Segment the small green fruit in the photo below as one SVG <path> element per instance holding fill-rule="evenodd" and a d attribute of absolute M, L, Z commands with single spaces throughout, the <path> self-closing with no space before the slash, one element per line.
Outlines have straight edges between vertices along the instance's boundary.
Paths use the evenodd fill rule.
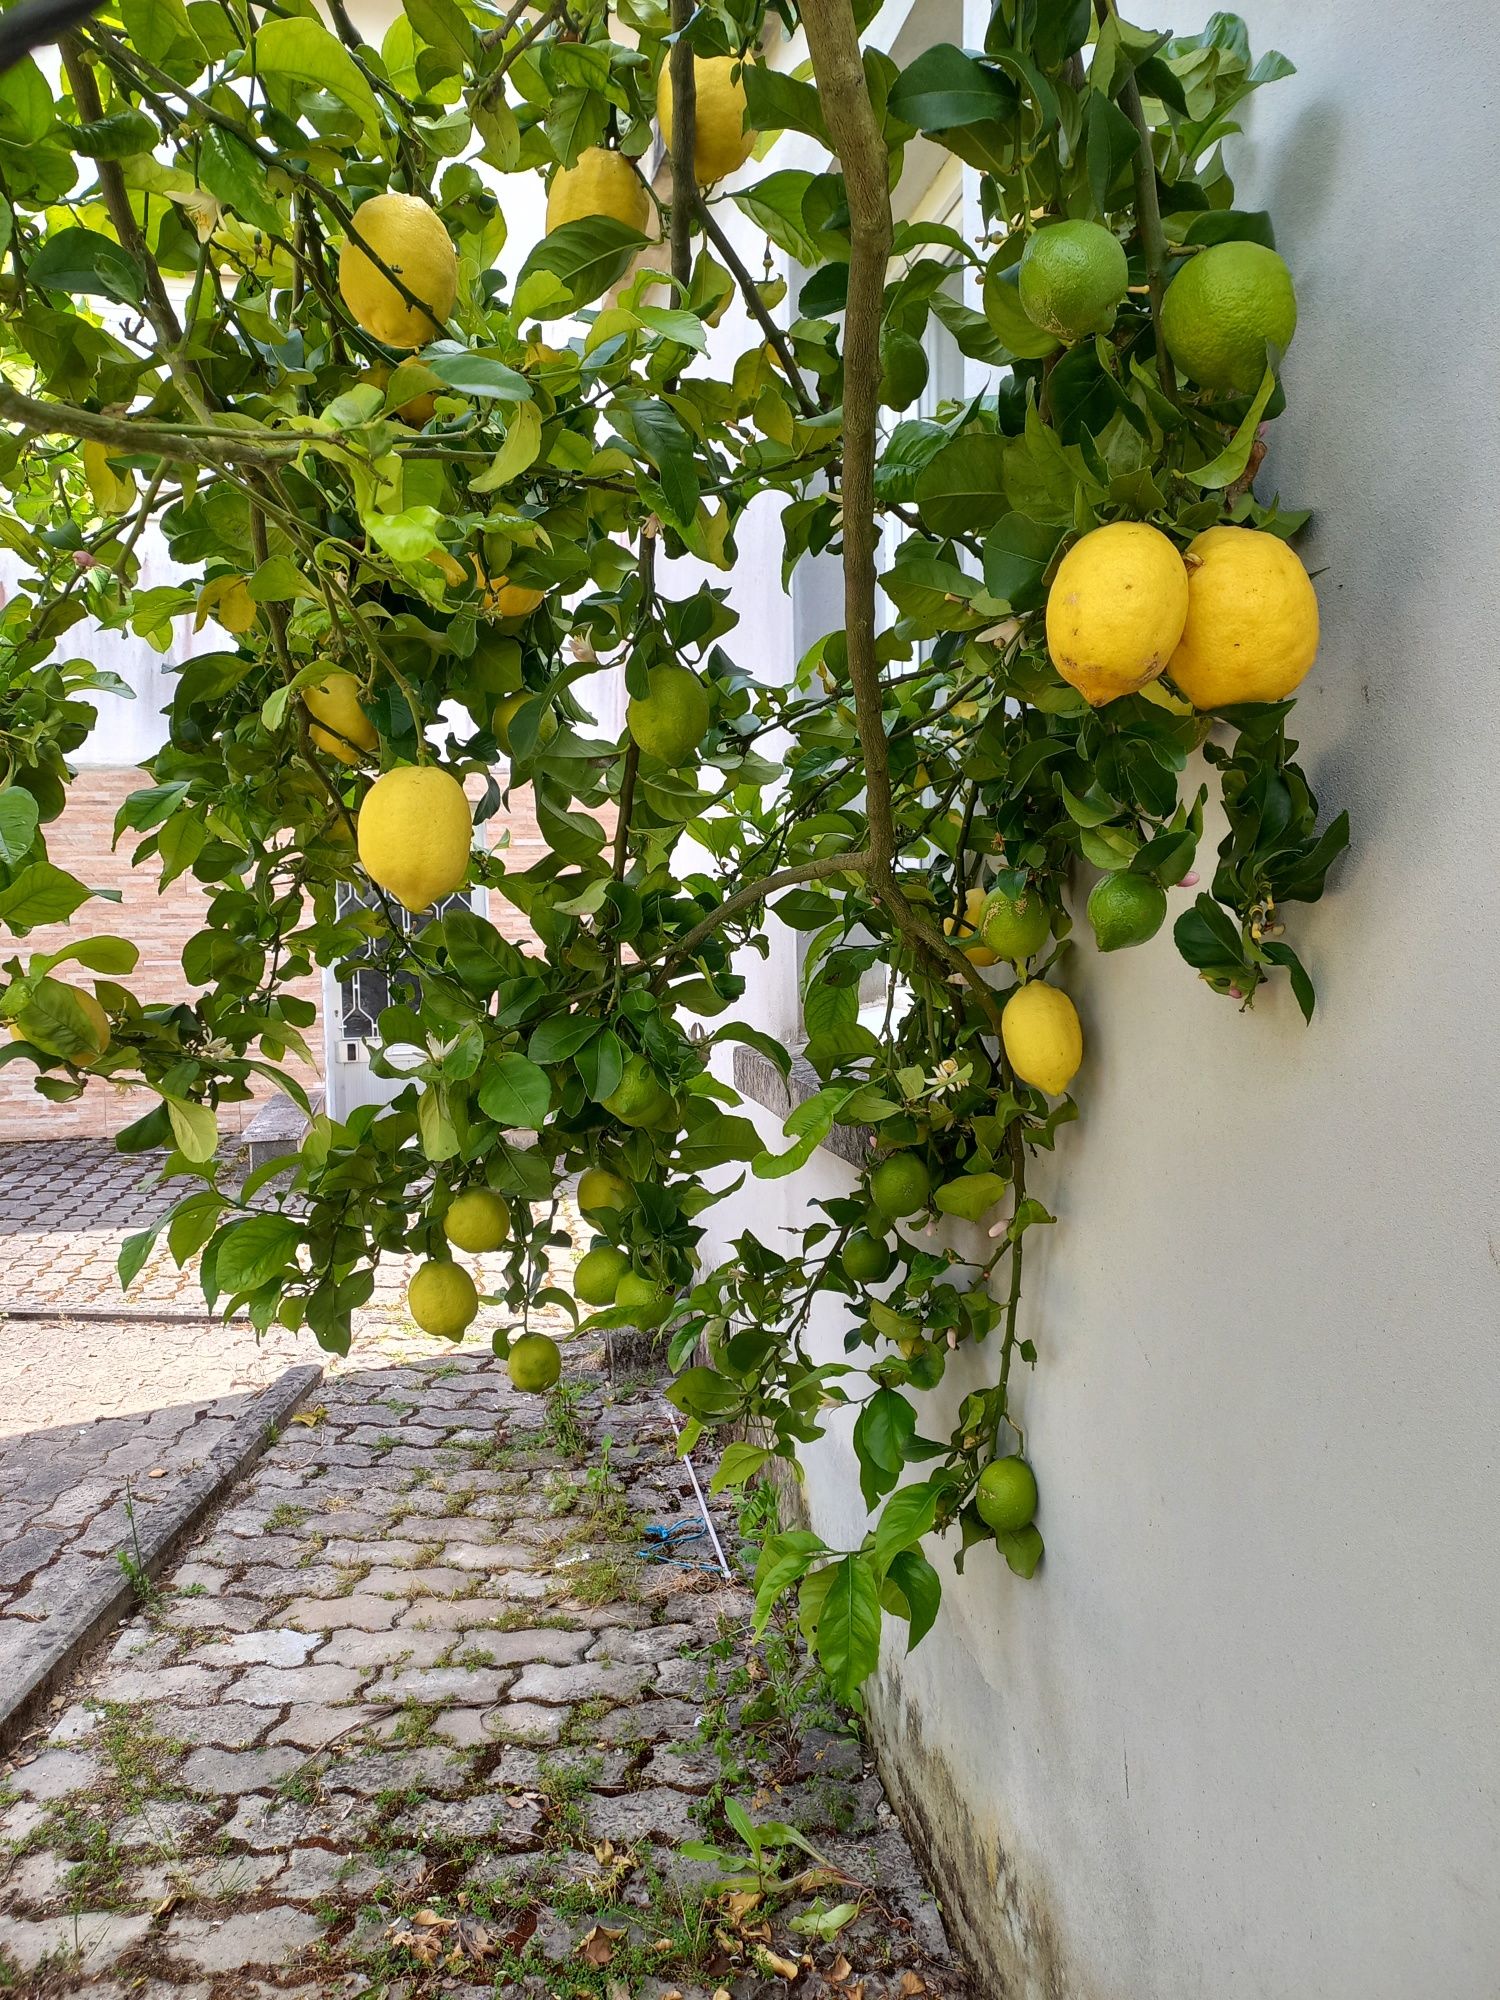
<path fill-rule="evenodd" d="M 1018 1455 L 1010 1455 L 992 1461 L 981 1474 L 975 1497 L 976 1506 L 982 1519 L 997 1534 L 1019 1531 L 1031 1524 L 1038 1502 L 1037 1484 L 1031 1466 Z"/>
<path fill-rule="evenodd" d="M 997 887 L 985 901 L 979 929 L 985 943 L 997 958 L 1016 964 L 1025 962 L 1043 948 L 1050 933 L 1050 914 L 1043 898 L 1034 886 L 1028 886 L 1013 895 Z"/>
<path fill-rule="evenodd" d="M 844 1248 L 841 1260 L 844 1271 L 851 1280 L 861 1284 L 879 1282 L 886 1278 L 894 1267 L 894 1254 L 888 1242 L 870 1232 L 861 1230 L 851 1235 Z"/>
<path fill-rule="evenodd" d="M 471 1188 L 460 1193 L 450 1205 L 444 1217 L 444 1232 L 449 1242 L 466 1253 L 483 1254 L 499 1250 L 509 1235 L 511 1220 L 509 1207 L 503 1197 L 486 1188 Z"/>
<path fill-rule="evenodd" d="M 619 1308 L 630 1312 L 633 1324 L 647 1331 L 661 1326 L 671 1317 L 676 1303 L 674 1293 L 659 1280 L 628 1269 L 619 1279 L 613 1302 Z"/>
<path fill-rule="evenodd" d="M 620 1279 L 629 1268 L 629 1258 L 624 1251 L 613 1246 L 601 1245 L 590 1250 L 579 1260 L 574 1273 L 574 1296 L 582 1302 L 598 1309 L 614 1303 Z"/>
<path fill-rule="evenodd" d="M 1159 884 L 1145 875 L 1121 870 L 1103 876 L 1089 895 L 1086 911 L 1100 952 L 1108 952 L 1144 943 L 1160 930 L 1167 913 L 1167 896 Z"/>
<path fill-rule="evenodd" d="M 908 1216 L 926 1208 L 931 1195 L 931 1181 L 927 1166 L 913 1153 L 896 1153 L 881 1161 L 871 1172 L 869 1184 L 871 1200 L 882 1216 L 892 1219 Z"/>
<path fill-rule="evenodd" d="M 555 1385 L 561 1373 L 561 1352 L 556 1341 L 543 1333 L 530 1333 L 512 1341 L 507 1359 L 507 1366 L 512 1383 L 517 1389 L 530 1393 L 542 1393 Z"/>

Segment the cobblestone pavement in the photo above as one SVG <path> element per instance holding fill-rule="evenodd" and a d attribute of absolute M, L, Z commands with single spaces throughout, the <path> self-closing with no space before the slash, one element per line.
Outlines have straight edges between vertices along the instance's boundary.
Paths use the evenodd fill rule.
<path fill-rule="evenodd" d="M 0 1780 L 0 1990 L 101 2000 L 238 2000 L 238 1996 L 561 1996 L 563 2000 L 760 2000 L 773 1994 L 863 2000 L 968 1992 L 875 1775 L 779 1627 L 751 1648 L 748 1593 L 714 1569 L 638 1562 L 644 1528 L 678 1522 L 696 1508 L 658 1386 L 609 1388 L 571 1349 L 563 1387 L 545 1402 L 514 1393 L 499 1363 L 455 1357 L 348 1371 L 320 1391 L 321 1419 L 287 1428 L 174 1570 L 157 1606 L 123 1629 L 107 1658 L 62 1694 Z M 793 1823 L 817 1853 L 788 1845 L 769 1858 L 789 1880 L 784 1893 L 709 1894 L 709 1882 L 748 1863 L 721 1810 L 726 1797 L 742 1800 L 752 1820 Z M 682 1842 L 709 1838 L 740 1853 L 738 1863 L 684 1856 Z M 841 1904 L 858 1912 L 824 1937 L 819 1913 Z"/>
<path fill-rule="evenodd" d="M 0 1310 L 21 1309 L 4 1323 L 0 1407 L 0 1712 L 6 1687 L 20 1687 L 50 1625 L 69 1616 L 86 1591 L 114 1586 L 152 1510 L 173 1502 L 257 1393 L 297 1363 L 320 1362 L 328 1373 L 431 1355 L 434 1345 L 404 1318 L 405 1259 L 386 1266 L 348 1358 L 322 1354 L 309 1334 L 277 1328 L 259 1339 L 248 1323 L 226 1325 L 204 1315 L 195 1262 L 180 1273 L 160 1245 L 128 1293 L 122 1293 L 115 1264 L 125 1237 L 160 1220 L 182 1189 L 157 1185 L 163 1155 L 123 1156 L 108 1141 L 66 1140 L 0 1147 Z M 486 1259 L 469 1260 L 484 1287 Z"/>

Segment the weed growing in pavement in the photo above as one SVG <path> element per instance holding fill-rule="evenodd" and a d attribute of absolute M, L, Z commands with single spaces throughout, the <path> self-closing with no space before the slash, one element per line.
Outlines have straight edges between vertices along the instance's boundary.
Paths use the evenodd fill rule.
<path fill-rule="evenodd" d="M 589 1436 L 579 1413 L 579 1406 L 584 1392 L 578 1383 L 560 1382 L 552 1391 L 548 1398 L 543 1421 L 543 1435 L 555 1449 L 566 1456 L 574 1458 L 582 1457 L 589 1447 Z"/>
<path fill-rule="evenodd" d="M 312 1510 L 283 1499 L 273 1507 L 267 1517 L 265 1523 L 266 1533 L 276 1533 L 300 1528 Z"/>

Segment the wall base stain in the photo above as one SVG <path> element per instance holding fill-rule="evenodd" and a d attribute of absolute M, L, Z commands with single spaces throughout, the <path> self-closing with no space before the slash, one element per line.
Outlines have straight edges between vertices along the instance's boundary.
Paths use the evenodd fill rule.
<path fill-rule="evenodd" d="M 949 1935 L 971 1962 L 986 2000 L 1091 2000 L 1066 1966 L 1061 1940 L 1043 1891 L 1009 1849 L 992 1817 L 979 1815 L 961 1791 L 949 1763 L 927 1745 L 920 1712 L 907 1697 L 896 1674 L 886 1667 L 867 1690 L 871 1740 L 887 1794 L 939 1897 Z"/>

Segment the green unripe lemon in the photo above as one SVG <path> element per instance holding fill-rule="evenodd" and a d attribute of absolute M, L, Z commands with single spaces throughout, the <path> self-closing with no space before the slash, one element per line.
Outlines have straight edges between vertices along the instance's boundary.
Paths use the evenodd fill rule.
<path fill-rule="evenodd" d="M 882 1238 L 864 1230 L 852 1234 L 844 1248 L 841 1260 L 844 1271 L 851 1280 L 858 1283 L 878 1282 L 886 1278 L 894 1266 L 895 1259 L 891 1246 Z"/>
<path fill-rule="evenodd" d="M 627 1059 L 619 1084 L 603 1101 L 604 1108 L 623 1123 L 634 1128 L 647 1128 L 662 1123 L 671 1113 L 672 1101 L 668 1093 L 662 1088 L 649 1064 L 638 1054 Z"/>
<path fill-rule="evenodd" d="M 577 1192 L 577 1205 L 585 1216 L 593 1217 L 605 1213 L 622 1213 L 627 1209 L 632 1195 L 629 1185 L 622 1177 L 607 1169 L 595 1167 L 587 1169 L 580 1175 Z"/>
<path fill-rule="evenodd" d="M 478 1295 L 473 1280 L 461 1266 L 447 1261 L 429 1260 L 419 1266 L 408 1285 L 407 1304 L 413 1320 L 420 1329 L 435 1336 L 455 1341 L 460 1340 L 478 1312 Z"/>
<path fill-rule="evenodd" d="M 629 1268 L 629 1259 L 624 1251 L 613 1246 L 602 1245 L 592 1249 L 579 1259 L 574 1275 L 574 1296 L 589 1306 L 604 1307 L 613 1304 L 621 1277 Z"/>
<path fill-rule="evenodd" d="M 1030 237 L 1019 267 L 1018 284 L 1021 305 L 1033 324 L 1069 343 L 1111 330 L 1128 286 L 1128 267 L 1124 247 L 1108 229 L 1092 221 L 1072 220 L 1040 228 Z"/>
<path fill-rule="evenodd" d="M 1167 896 L 1158 883 L 1146 876 L 1128 871 L 1108 873 L 1092 889 L 1086 906 L 1099 951 L 1107 952 L 1143 943 L 1156 934 L 1167 914 Z"/>
<path fill-rule="evenodd" d="M 617 1307 L 630 1312 L 633 1324 L 645 1330 L 651 1330 L 662 1326 L 674 1311 L 675 1294 L 659 1280 L 628 1269 L 620 1277 L 613 1302 Z"/>
<path fill-rule="evenodd" d="M 927 355 L 920 341 L 904 330 L 888 327 L 881 332 L 879 349 L 882 372 L 879 395 L 882 406 L 896 410 L 904 410 L 915 401 L 927 384 L 929 367 Z"/>
<path fill-rule="evenodd" d="M 869 1184 L 871 1200 L 882 1216 L 892 1219 L 908 1216 L 926 1207 L 931 1193 L 930 1175 L 923 1161 L 911 1153 L 896 1153 L 880 1162 L 871 1172 Z"/>
<path fill-rule="evenodd" d="M 471 1188 L 459 1194 L 450 1206 L 444 1218 L 444 1231 L 448 1241 L 464 1252 L 478 1254 L 496 1251 L 503 1245 L 509 1234 L 511 1220 L 509 1206 L 501 1196 L 486 1188 Z"/>
<path fill-rule="evenodd" d="M 561 1373 L 561 1351 L 556 1341 L 543 1333 L 528 1333 L 511 1343 L 507 1360 L 507 1366 L 511 1381 L 518 1390 L 529 1393 L 542 1393 L 555 1385 Z"/>
<path fill-rule="evenodd" d="M 1290 343 L 1298 321 L 1295 293 L 1289 268 L 1276 252 L 1257 242 L 1231 240 L 1196 253 L 1181 269 L 1166 290 L 1161 313 L 1162 336 L 1174 363 L 1199 386 L 1218 393 L 1249 396 L 1258 388 L 1266 366 L 1268 345 L 1283 353 Z"/>
<path fill-rule="evenodd" d="M 982 1519 L 997 1534 L 1017 1531 L 1031 1524 L 1038 1502 L 1037 1484 L 1031 1466 L 1017 1454 L 991 1461 L 981 1475 L 974 1501 Z"/>
<path fill-rule="evenodd" d="M 997 958 L 1013 963 L 1023 962 L 1042 949 L 1050 934 L 1050 914 L 1040 893 L 1033 887 L 1027 887 L 1012 895 L 998 888 L 992 891 L 985 903 L 981 918 L 980 931 L 985 943 Z"/>
<path fill-rule="evenodd" d="M 686 667 L 669 664 L 650 669 L 646 696 L 632 699 L 627 706 L 627 730 L 641 751 L 672 767 L 684 763 L 699 750 L 708 731 L 710 710 L 708 694 L 699 678 Z"/>
<path fill-rule="evenodd" d="M 501 750 L 509 757 L 512 753 L 511 728 L 517 714 L 526 704 L 535 700 L 535 695 L 528 690 L 503 696 L 495 703 L 491 716 L 491 729 Z M 549 707 L 541 712 L 536 732 L 535 747 L 545 747 L 557 734 L 559 723 Z"/>

